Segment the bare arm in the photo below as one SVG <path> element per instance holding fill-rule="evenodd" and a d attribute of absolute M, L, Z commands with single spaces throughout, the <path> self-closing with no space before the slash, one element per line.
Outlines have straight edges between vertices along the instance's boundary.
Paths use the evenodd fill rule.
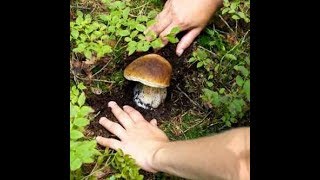
<path fill-rule="evenodd" d="M 193 140 L 172 142 L 168 143 L 157 151 L 154 157 L 154 163 L 155 169 L 189 179 L 249 179 L 250 168 L 249 165 L 250 157 L 249 128 L 239 128 L 216 135 Z"/>
<path fill-rule="evenodd" d="M 191 179 L 249 179 L 250 165 L 250 139 L 249 128 L 240 128 L 232 130 L 216 135 L 193 140 L 170 142 L 165 134 L 157 126 L 156 120 L 146 121 L 141 114 L 130 106 L 124 106 L 123 110 L 114 102 L 109 102 L 109 107 L 111 107 L 113 113 L 122 125 L 122 126 L 105 118 L 101 118 L 100 123 L 110 131 L 119 137 L 121 141 L 110 138 L 97 137 L 98 143 L 102 145 L 107 146 L 113 149 L 122 149 L 126 154 L 130 154 L 136 161 L 139 166 L 143 169 L 152 172 L 162 171 L 174 175 Z"/>

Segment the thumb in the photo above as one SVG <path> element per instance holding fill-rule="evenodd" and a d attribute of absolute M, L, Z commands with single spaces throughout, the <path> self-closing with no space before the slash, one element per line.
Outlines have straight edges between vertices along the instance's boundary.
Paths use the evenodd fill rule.
<path fill-rule="evenodd" d="M 181 56 L 185 49 L 189 47 L 197 36 L 199 35 L 202 30 L 202 28 L 196 28 L 191 30 L 186 34 L 184 35 L 180 41 L 177 46 L 176 53 L 179 56 Z"/>

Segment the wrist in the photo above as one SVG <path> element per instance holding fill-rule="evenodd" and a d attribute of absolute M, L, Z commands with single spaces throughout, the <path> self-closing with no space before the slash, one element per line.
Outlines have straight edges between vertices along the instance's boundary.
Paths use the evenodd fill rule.
<path fill-rule="evenodd" d="M 163 156 L 164 152 L 166 148 L 169 144 L 171 142 L 165 142 L 159 146 L 155 151 L 152 157 L 150 162 L 150 166 L 156 171 L 163 171 L 163 164 L 162 166 L 161 162 L 165 156 Z"/>

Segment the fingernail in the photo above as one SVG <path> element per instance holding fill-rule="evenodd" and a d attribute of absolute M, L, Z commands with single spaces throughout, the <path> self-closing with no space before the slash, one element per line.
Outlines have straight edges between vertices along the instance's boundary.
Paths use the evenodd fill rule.
<path fill-rule="evenodd" d="M 108 119 L 104 117 L 101 117 L 99 120 L 100 125 L 101 124 Z"/>
<path fill-rule="evenodd" d="M 112 101 L 111 100 L 108 104 L 108 108 L 109 107 L 116 105 L 116 102 Z"/>
<path fill-rule="evenodd" d="M 178 51 L 177 49 L 177 55 L 180 56 L 181 56 L 184 51 L 183 49 L 179 49 Z"/>
<path fill-rule="evenodd" d="M 97 136 L 96 139 L 97 141 L 101 140 L 102 137 L 101 136 Z"/>

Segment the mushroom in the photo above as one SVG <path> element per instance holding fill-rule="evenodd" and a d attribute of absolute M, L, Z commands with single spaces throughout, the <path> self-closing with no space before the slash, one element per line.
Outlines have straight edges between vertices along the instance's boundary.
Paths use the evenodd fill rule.
<path fill-rule="evenodd" d="M 149 54 L 138 58 L 132 62 L 125 68 L 124 73 L 124 77 L 128 80 L 140 82 L 134 87 L 134 95 L 133 99 L 137 106 L 141 107 L 145 109 L 152 109 L 157 108 L 160 104 L 164 102 L 167 94 L 167 87 L 169 86 L 171 77 L 172 69 L 171 65 L 166 59 L 159 55 L 155 54 Z"/>

